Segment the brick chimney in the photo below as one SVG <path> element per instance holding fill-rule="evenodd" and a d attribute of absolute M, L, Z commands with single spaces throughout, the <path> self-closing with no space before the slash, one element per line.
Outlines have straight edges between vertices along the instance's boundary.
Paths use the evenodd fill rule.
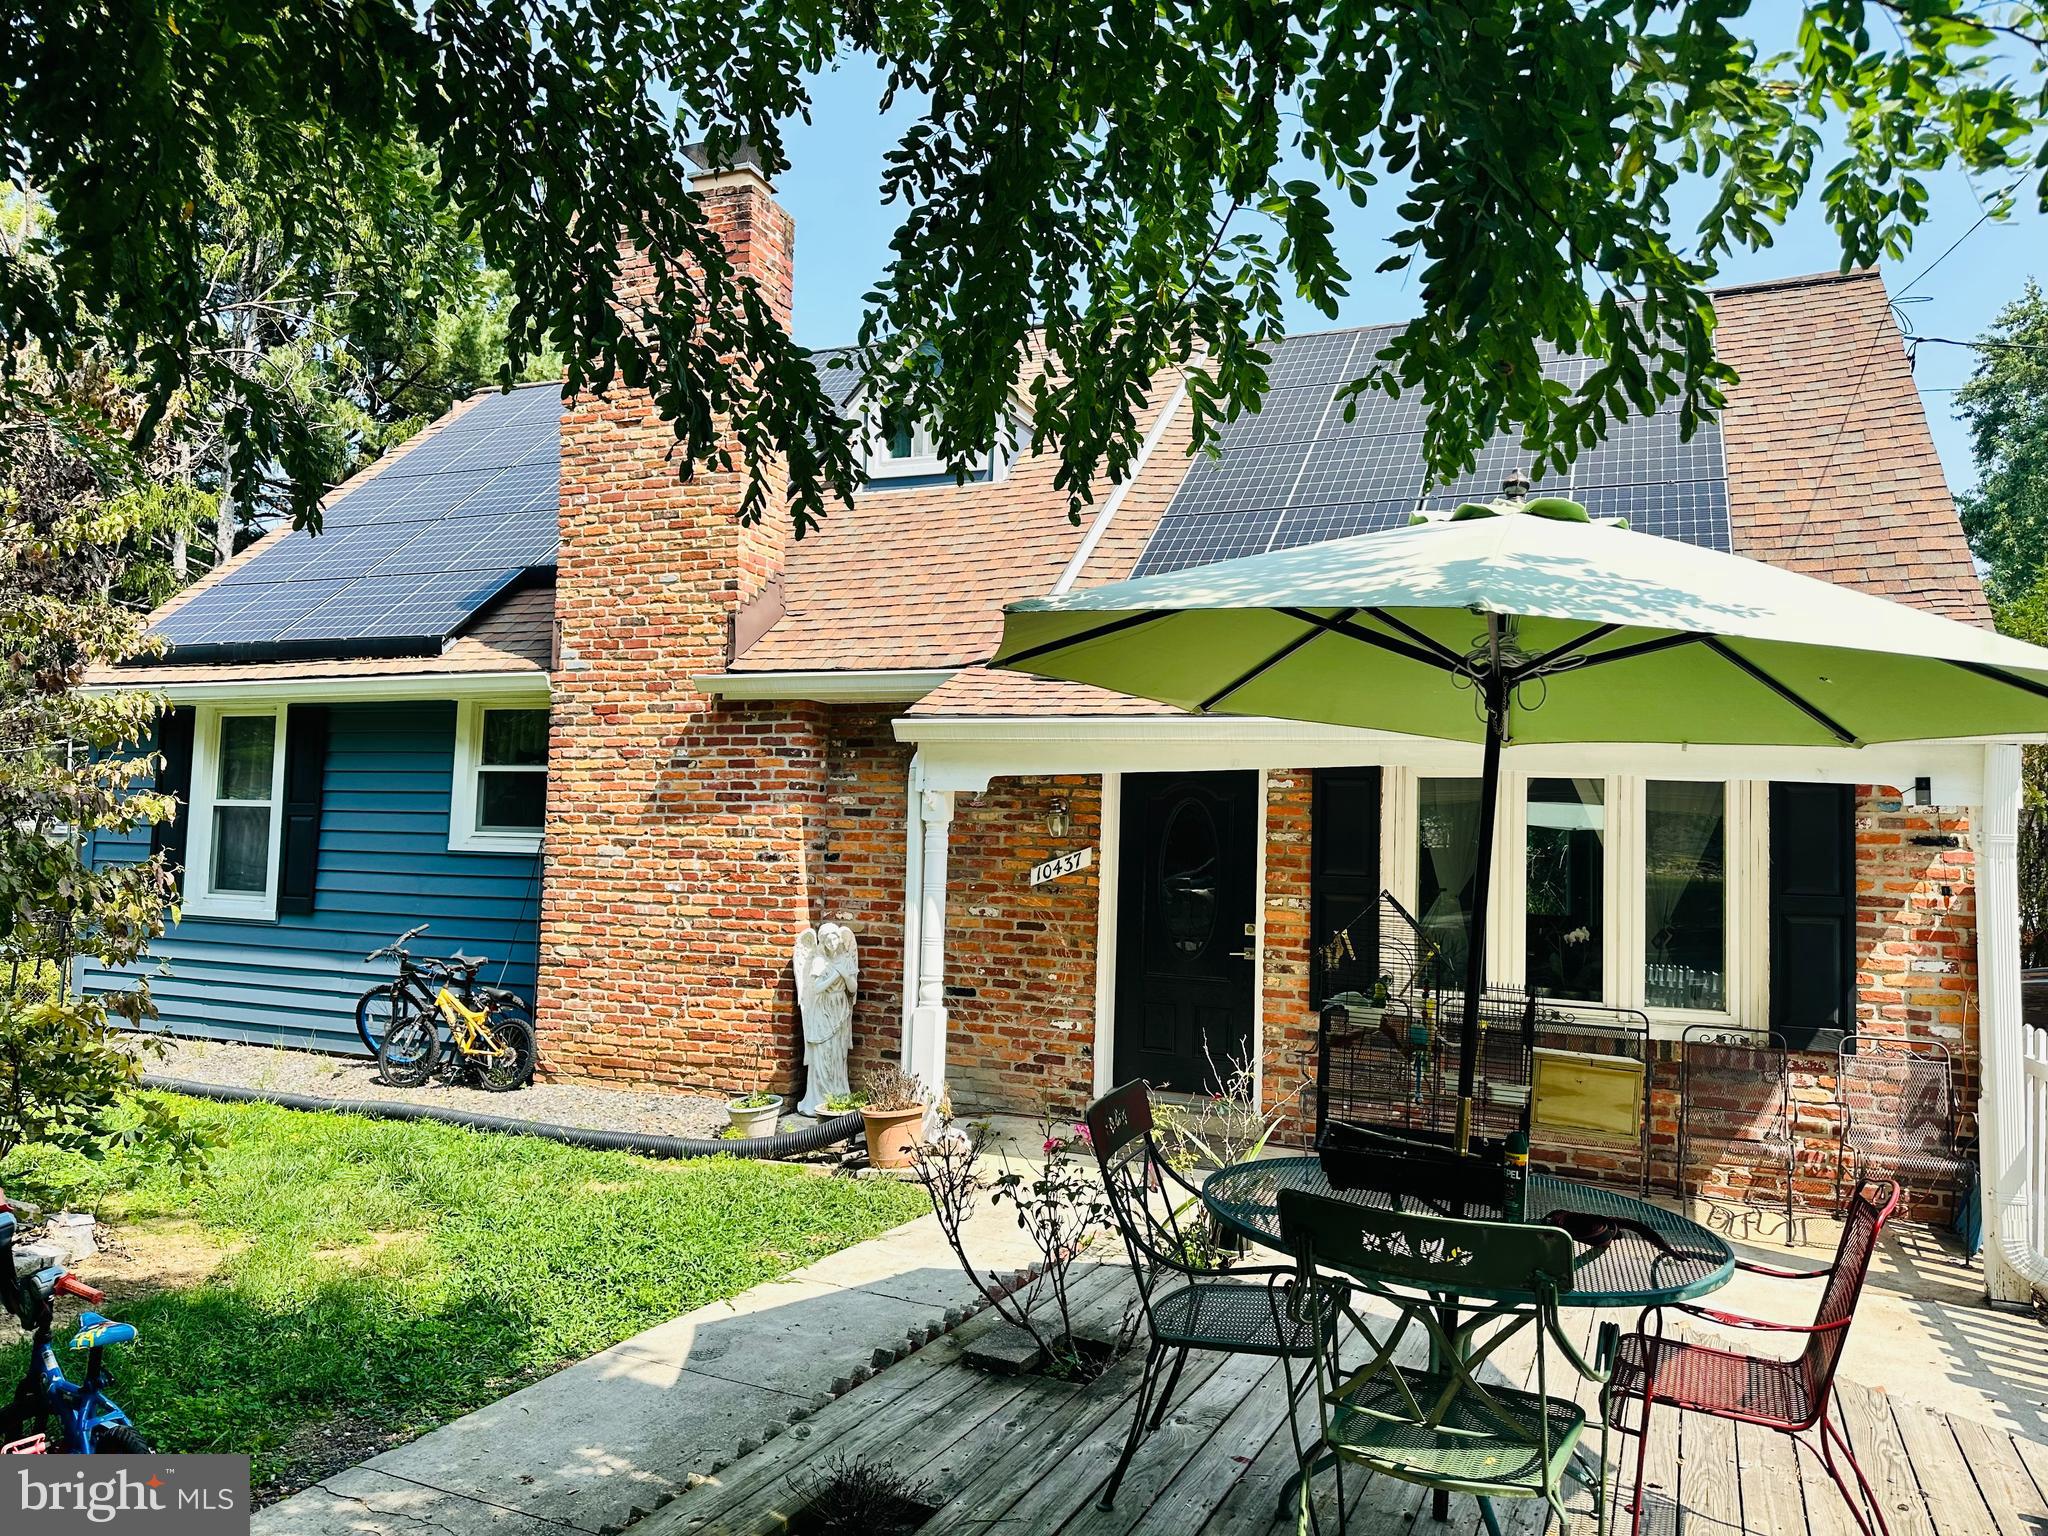
<path fill-rule="evenodd" d="M 702 469 L 684 482 L 670 453 L 675 439 L 644 392 L 615 387 L 607 397 L 579 396 L 562 415 L 558 628 L 540 936 L 539 1019 L 543 1069 L 564 1075 L 724 1091 L 793 1088 L 800 1040 L 787 966 L 795 934 L 809 921 L 809 847 L 825 794 L 820 714 L 813 707 L 725 703 L 695 690 L 692 676 L 722 669 L 732 617 L 780 577 L 784 523 L 772 512 L 752 529 L 738 525 L 743 473 Z M 794 225 L 755 163 L 699 174 L 694 188 L 738 271 L 750 274 L 789 324 Z M 628 264 L 626 283 L 652 281 L 643 257 Z"/>

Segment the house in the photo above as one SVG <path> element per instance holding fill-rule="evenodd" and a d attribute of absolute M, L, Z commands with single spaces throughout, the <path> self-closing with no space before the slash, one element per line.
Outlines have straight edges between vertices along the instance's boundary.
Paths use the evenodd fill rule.
<path fill-rule="evenodd" d="M 1346 424 L 1328 396 L 1377 334 L 1369 328 L 1293 338 L 1279 349 L 1265 410 L 1232 426 L 1220 462 L 1187 458 L 1188 410 L 1172 378 L 1148 402 L 1143 461 L 1080 527 L 1068 523 L 1048 459 L 994 460 L 964 486 L 939 477 L 915 430 L 892 431 L 855 503 L 800 541 L 774 521 L 739 527 L 733 475 L 675 476 L 668 431 L 634 393 L 561 404 L 546 386 L 472 400 L 329 498 L 325 534 L 273 533 L 156 614 L 169 654 L 106 679 L 166 693 L 166 782 L 188 801 L 168 840 L 187 866 L 182 919 L 159 945 L 162 1022 L 176 1032 L 349 1049 L 354 996 L 380 974 L 363 952 L 421 920 L 429 949 L 475 949 L 535 997 L 546 1072 L 719 1091 L 796 1085 L 799 1037 L 787 962 L 798 929 L 829 916 L 856 930 L 863 963 L 856 1064 L 899 1058 L 978 1111 L 1069 1110 L 1126 1076 L 1198 1090 L 1209 1058 L 1248 1054 L 1271 1101 L 1291 1103 L 1322 995 L 1372 972 L 1328 948 L 1384 886 L 1429 922 L 1455 927 L 1469 878 L 1476 747 L 1278 721 L 1190 717 L 1128 698 L 986 670 L 1008 599 L 1404 522 L 1422 492 L 1413 401 L 1383 402 Z M 1699 1023 L 1782 1035 L 1800 1050 L 1801 1193 L 1824 1201 L 1834 1169 L 1831 1042 L 1859 1026 L 1945 1044 L 1972 1109 L 1985 997 L 2017 996 L 2017 954 L 1978 928 L 1979 859 L 2011 857 L 1977 809 L 2016 804 L 2016 748 L 1945 743 L 1842 751 L 1610 747 L 1511 754 L 1491 950 L 1499 979 L 1534 981 L 1557 999 L 1644 1010 L 1662 1042 Z M 1878 275 L 1860 270 L 1722 290 L 1717 347 L 1742 377 L 1719 424 L 1683 445 L 1665 416 L 1628 426 L 1576 468 L 1571 489 L 1593 509 L 1980 624 L 1988 616 Z M 699 182 L 736 262 L 787 307 L 793 227 L 759 174 L 740 169 Z M 1520 453 L 1498 443 L 1444 501 L 1492 494 Z M 1658 1077 L 1658 1144 L 1676 1110 L 1672 1078 Z"/>

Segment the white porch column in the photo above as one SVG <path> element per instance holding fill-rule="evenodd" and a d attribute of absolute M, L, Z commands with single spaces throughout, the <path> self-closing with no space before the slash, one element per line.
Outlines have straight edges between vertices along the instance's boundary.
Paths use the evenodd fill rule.
<path fill-rule="evenodd" d="M 925 789 L 920 796 L 919 815 L 922 836 L 915 971 L 909 981 L 915 995 L 904 1039 L 903 1066 L 918 1076 L 936 1101 L 945 1086 L 947 1013 L 944 992 L 944 973 L 949 839 L 954 799 L 953 791 Z"/>
<path fill-rule="evenodd" d="M 1977 844 L 1976 897 L 1978 941 L 1980 1100 L 1978 1116 L 1986 1289 L 1993 1300 L 2024 1302 L 2048 1276 L 2048 1263 L 2035 1249 L 2027 1213 L 2035 1202 L 2028 1151 L 2025 1038 L 2021 1014 L 2018 877 L 2018 828 L 2021 798 L 2021 749 L 2015 745 L 1995 745 L 1985 748 L 1984 790 Z"/>

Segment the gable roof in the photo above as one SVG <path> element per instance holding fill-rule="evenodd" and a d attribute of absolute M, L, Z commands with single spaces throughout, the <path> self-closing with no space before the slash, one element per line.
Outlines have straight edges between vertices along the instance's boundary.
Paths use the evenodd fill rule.
<path fill-rule="evenodd" d="M 1736 552 L 1977 624 L 1989 622 L 1988 607 L 1944 479 L 1881 278 L 1859 269 L 1717 291 L 1717 350 L 1742 376 L 1721 416 L 1731 531 Z M 1024 460 L 1004 485 L 867 495 L 851 517 L 839 512 L 793 552 L 785 581 L 785 616 L 734 663 L 733 671 L 818 670 L 973 664 L 994 653 L 1004 600 L 1052 589 L 1059 552 L 1079 549 L 1080 533 L 1066 529 L 1044 460 Z M 1130 575 L 1190 468 L 1184 410 L 1167 427 L 1096 541 L 1073 584 L 1094 585 Z M 1032 689 L 970 670 L 920 703 L 919 714 L 971 706 L 996 712 L 1130 712 L 1091 691 Z"/>
<path fill-rule="evenodd" d="M 1109 490 L 1078 526 L 1066 519 L 1053 455 L 1022 458 L 1000 481 L 869 489 L 786 550 L 781 615 L 730 665 L 735 674 L 970 668 L 921 704 L 918 711 L 1141 712 L 1150 707 L 982 674 L 972 666 L 995 651 L 1004 603 L 1066 585 L 1093 585 L 1130 576 L 1190 473 L 1209 469 L 1188 456 L 1190 415 L 1173 376 L 1157 380 L 1140 422 L 1149 443 L 1129 484 Z M 1737 552 L 1972 622 L 1988 622 L 1988 608 L 1946 486 L 1880 277 L 1871 270 L 1810 276 L 1717 291 L 1717 351 L 1742 375 L 1721 417 L 1730 537 Z M 250 662 L 188 650 L 117 673 L 137 683 L 194 678 L 197 666 L 224 678 L 547 669 L 549 590 L 516 588 L 485 603 L 436 650 L 405 656 Z M 505 411 L 519 393 L 469 400 L 328 497 L 329 513 L 385 476 L 418 480 L 467 473 L 456 445 L 477 433 L 473 412 Z M 274 533 L 171 600 L 153 618 L 160 625 L 300 534 Z M 829 365 L 845 348 L 813 354 L 838 402 L 858 371 Z M 535 553 L 527 580 L 544 579 L 553 556 Z M 477 461 L 479 491 L 503 470 Z M 1331 345 L 1372 328 L 1321 334 Z"/>

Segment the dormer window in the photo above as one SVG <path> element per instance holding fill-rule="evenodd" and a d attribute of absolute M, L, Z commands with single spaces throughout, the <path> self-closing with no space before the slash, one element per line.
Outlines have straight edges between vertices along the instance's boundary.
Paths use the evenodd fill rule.
<path fill-rule="evenodd" d="M 938 454 L 934 435 L 926 424 L 901 412 L 891 411 L 883 415 L 877 448 L 869 459 L 869 479 L 875 481 L 947 474 L 947 466 Z"/>
<path fill-rule="evenodd" d="M 876 490 L 902 486 L 952 483 L 953 473 L 938 450 L 936 436 L 927 422 L 896 411 L 870 413 L 869 418 L 871 445 L 866 464 L 866 487 Z M 1025 428 L 1014 415 L 1006 420 L 995 454 L 977 456 L 970 465 L 969 482 L 1000 481 L 1006 477 Z"/>

